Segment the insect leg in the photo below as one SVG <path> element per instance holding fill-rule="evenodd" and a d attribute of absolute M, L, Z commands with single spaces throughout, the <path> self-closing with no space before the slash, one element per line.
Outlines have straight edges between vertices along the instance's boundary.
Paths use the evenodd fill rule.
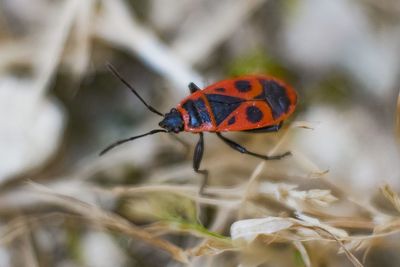
<path fill-rule="evenodd" d="M 190 83 L 189 83 L 188 87 L 190 91 L 190 93 L 193 93 L 199 90 L 201 90 L 197 85 L 192 82 Z"/>
<path fill-rule="evenodd" d="M 216 133 L 219 138 L 232 148 L 240 152 L 241 153 L 247 154 L 252 156 L 266 160 L 277 160 L 289 155 L 291 155 L 291 153 L 290 152 L 286 152 L 282 154 L 273 156 L 268 156 L 260 154 L 255 153 L 247 150 L 247 149 L 233 141 L 223 136 L 221 135 L 223 134 L 216 132 L 218 133 Z"/>
<path fill-rule="evenodd" d="M 262 128 L 253 129 L 249 130 L 245 130 L 244 132 L 259 133 L 275 132 L 279 131 L 283 124 L 283 122 L 280 122 L 279 124 L 267 126 Z"/>
<path fill-rule="evenodd" d="M 194 151 L 193 162 L 193 167 L 194 171 L 203 175 L 203 180 L 202 182 L 199 191 L 201 195 L 207 183 L 208 177 L 208 170 L 200 170 L 200 164 L 203 156 L 204 148 L 204 140 L 203 133 L 199 133 L 200 137 L 198 143 L 197 143 Z"/>

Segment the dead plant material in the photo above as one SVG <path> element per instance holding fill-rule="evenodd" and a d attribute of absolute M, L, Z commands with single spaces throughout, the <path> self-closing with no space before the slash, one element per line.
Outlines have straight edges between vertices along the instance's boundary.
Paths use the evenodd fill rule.
<path fill-rule="evenodd" d="M 183 250 L 169 242 L 152 235 L 146 231 L 114 213 L 106 211 L 96 206 L 86 203 L 75 198 L 57 193 L 46 187 L 36 184 L 32 184 L 35 191 L 39 193 L 41 197 L 53 204 L 57 204 L 65 208 L 77 213 L 86 218 L 91 220 L 94 223 L 102 226 L 109 230 L 118 232 L 129 236 L 133 238 L 142 240 L 151 245 L 167 252 L 176 260 L 183 263 L 188 263 L 189 261 L 187 255 Z"/>

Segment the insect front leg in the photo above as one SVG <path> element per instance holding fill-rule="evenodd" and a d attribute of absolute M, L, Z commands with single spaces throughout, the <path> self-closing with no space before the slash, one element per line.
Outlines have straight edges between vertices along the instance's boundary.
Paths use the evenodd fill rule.
<path fill-rule="evenodd" d="M 208 170 L 200 170 L 200 164 L 203 156 L 204 148 L 204 140 L 203 133 L 199 133 L 200 137 L 198 143 L 197 143 L 194 151 L 193 162 L 193 168 L 196 173 L 199 173 L 203 175 L 203 179 L 199 190 L 200 194 L 203 194 L 203 191 L 207 183 L 208 177 Z"/>
<path fill-rule="evenodd" d="M 260 154 L 255 153 L 247 150 L 247 149 L 235 142 L 225 137 L 220 133 L 216 132 L 217 135 L 221 140 L 232 148 L 241 153 L 246 154 L 259 158 L 266 160 L 277 160 L 289 155 L 291 155 L 291 153 L 290 152 L 286 152 L 282 154 L 273 156 L 268 156 Z"/>
<path fill-rule="evenodd" d="M 200 88 L 195 84 L 192 82 L 190 83 L 189 83 L 188 87 L 190 91 L 190 93 L 193 93 L 202 89 Z"/>

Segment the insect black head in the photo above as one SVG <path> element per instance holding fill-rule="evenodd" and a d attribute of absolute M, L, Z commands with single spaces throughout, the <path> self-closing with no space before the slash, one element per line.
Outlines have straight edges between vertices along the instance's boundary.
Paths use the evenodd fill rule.
<path fill-rule="evenodd" d="M 165 129 L 169 132 L 173 132 L 177 133 L 184 130 L 184 122 L 180 113 L 177 109 L 173 108 L 172 108 L 170 112 L 165 114 L 164 117 L 164 118 L 159 124 L 159 126 Z"/>

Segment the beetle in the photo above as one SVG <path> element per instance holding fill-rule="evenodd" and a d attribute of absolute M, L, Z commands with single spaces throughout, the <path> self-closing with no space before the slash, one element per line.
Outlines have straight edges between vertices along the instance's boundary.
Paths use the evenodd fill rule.
<path fill-rule="evenodd" d="M 200 168 L 204 150 L 204 132 L 215 133 L 225 144 L 242 153 L 266 160 L 277 160 L 292 154 L 288 152 L 278 155 L 268 156 L 252 152 L 230 139 L 222 135 L 222 132 L 235 131 L 260 132 L 276 132 L 282 127 L 282 123 L 294 112 L 297 102 L 297 93 L 291 86 L 276 78 L 264 75 L 250 75 L 219 81 L 202 89 L 193 83 L 189 83 L 188 87 L 191 94 L 184 99 L 167 113 L 162 113 L 147 103 L 137 92 L 116 70 L 113 66 L 108 65 L 109 70 L 128 87 L 149 110 L 163 118 L 159 124 L 162 129 L 155 129 L 143 134 L 116 141 L 100 152 L 100 156 L 121 144 L 146 136 L 162 132 L 178 134 L 183 131 L 199 134 L 199 140 L 196 145 L 193 158 L 193 168 L 195 172 L 203 175 L 203 181 L 199 191 L 202 192 L 207 182 L 208 171 Z"/>

